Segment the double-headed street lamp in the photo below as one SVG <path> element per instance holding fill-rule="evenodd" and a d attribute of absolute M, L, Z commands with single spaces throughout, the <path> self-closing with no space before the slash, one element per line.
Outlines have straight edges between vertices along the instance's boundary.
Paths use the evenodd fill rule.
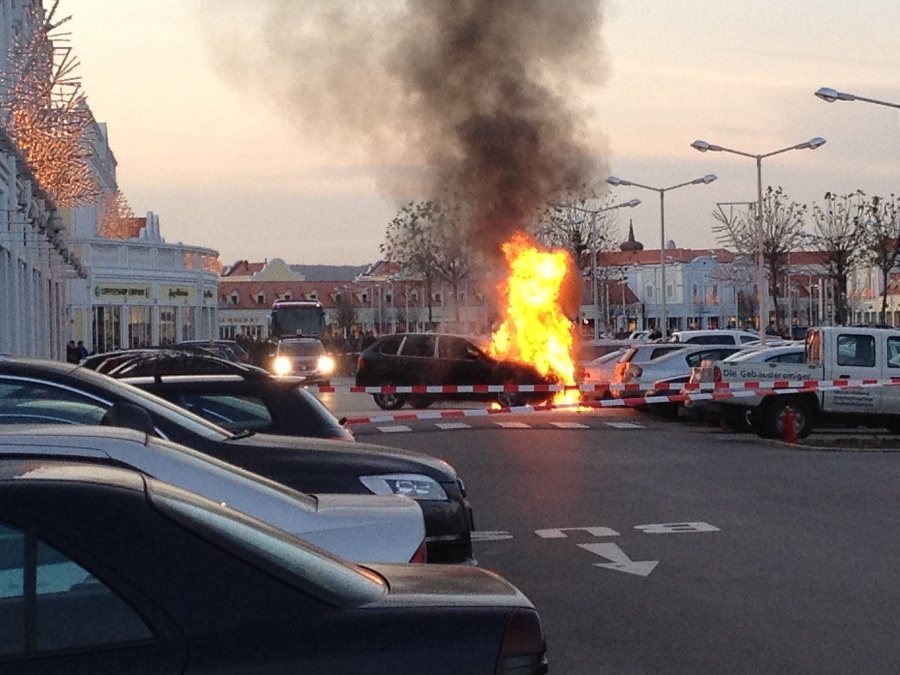
<path fill-rule="evenodd" d="M 607 211 L 621 208 L 634 207 L 641 203 L 639 199 L 632 199 L 630 201 L 596 209 L 587 209 L 570 205 L 560 204 L 556 206 L 563 208 L 567 208 L 592 215 L 591 216 L 591 265 L 593 314 L 594 334 L 594 339 L 599 339 L 598 302 L 598 293 L 596 259 L 597 258 L 596 237 L 596 218 L 597 214 Z"/>
<path fill-rule="evenodd" d="M 830 88 L 823 87 L 816 91 L 814 95 L 827 102 L 844 101 L 863 101 L 879 105 L 896 108 L 900 108 L 900 104 L 883 101 L 843 92 L 839 92 Z"/>
<path fill-rule="evenodd" d="M 614 176 L 607 177 L 607 183 L 616 186 L 631 186 L 659 192 L 660 202 L 660 235 L 661 239 L 660 254 L 661 286 L 661 302 L 660 329 L 663 340 L 667 334 L 667 319 L 665 261 L 666 254 L 664 197 L 666 192 L 672 190 L 690 185 L 701 184 L 709 184 L 718 178 L 714 174 L 709 174 L 699 178 L 665 188 L 653 187 L 621 179 Z"/>
<path fill-rule="evenodd" d="M 690 145 L 697 150 L 703 152 L 710 151 L 730 153 L 755 159 L 757 170 L 757 245 L 758 249 L 757 276 L 758 322 L 759 338 L 761 343 L 765 344 L 765 328 L 767 324 L 764 321 L 768 293 L 765 283 L 764 263 L 765 235 L 763 216 L 763 201 L 761 169 L 762 159 L 768 157 L 793 150 L 808 149 L 817 149 L 827 141 L 819 136 L 806 142 L 762 154 L 752 154 L 716 145 L 700 140 L 695 141 Z"/>

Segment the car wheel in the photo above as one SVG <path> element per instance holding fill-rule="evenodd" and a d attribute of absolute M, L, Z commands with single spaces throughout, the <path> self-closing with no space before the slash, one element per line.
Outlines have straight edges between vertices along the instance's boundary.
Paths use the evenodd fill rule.
<path fill-rule="evenodd" d="M 524 402 L 521 392 L 498 392 L 497 396 L 497 400 L 500 405 L 504 407 L 515 407 L 522 406 Z"/>
<path fill-rule="evenodd" d="M 383 410 L 396 410 L 402 408 L 406 402 L 406 396 L 401 394 L 393 393 L 379 393 L 373 394 L 373 398 L 376 404 Z M 380 386 L 384 387 L 393 386 L 394 383 L 390 382 L 382 382 Z"/>
<path fill-rule="evenodd" d="M 796 435 L 798 439 L 806 438 L 812 430 L 812 423 L 811 414 L 807 405 L 802 401 L 796 398 L 780 395 L 766 407 L 762 415 L 762 426 L 765 437 L 776 439 L 781 439 L 785 437 L 786 421 L 785 416 L 789 409 L 793 411 L 795 418 Z"/>
<path fill-rule="evenodd" d="M 430 407 L 435 401 L 435 398 L 431 396 L 418 395 L 416 396 L 412 396 L 409 401 L 412 408 L 423 409 Z"/>

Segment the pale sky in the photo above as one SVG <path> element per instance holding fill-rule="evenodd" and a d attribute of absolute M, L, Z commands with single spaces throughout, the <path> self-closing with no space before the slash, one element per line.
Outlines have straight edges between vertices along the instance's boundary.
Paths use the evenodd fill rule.
<path fill-rule="evenodd" d="M 666 238 L 685 248 L 717 246 L 711 230 L 716 203 L 756 200 L 755 162 L 751 158 L 693 150 L 689 144 L 696 139 L 753 154 L 767 153 L 821 136 L 828 142 L 817 150 L 792 151 L 763 160 L 763 185 L 780 185 L 793 200 L 812 204 L 829 191 L 841 194 L 861 189 L 869 195 L 900 193 L 900 111 L 864 102 L 825 103 L 812 94 L 821 86 L 900 104 L 900 10 L 893 0 L 605 0 L 601 45 L 585 45 L 585 50 L 601 49 L 608 69 L 592 89 L 571 94 L 592 114 L 592 135 L 614 176 L 662 189 L 714 172 L 717 182 L 666 192 Z M 200 7 L 227 7 L 212 0 L 60 0 L 59 13 L 73 16 L 68 25 L 82 81 L 95 117 L 108 125 L 110 144 L 118 162 L 118 182 L 136 215 L 157 212 L 165 240 L 215 248 L 224 263 L 278 257 L 297 264 L 364 264 L 377 260 L 385 228 L 399 206 L 391 195 L 379 193 L 381 167 L 361 159 L 356 151 L 324 144 L 253 93 L 224 80 L 213 66 L 211 33 Z M 620 187 L 613 192 L 618 201 L 641 198 L 641 206 L 620 211 L 623 239 L 629 218 L 646 249 L 660 247 L 659 197 L 656 192 Z M 248 7 L 264 6 L 274 0 L 254 0 Z"/>

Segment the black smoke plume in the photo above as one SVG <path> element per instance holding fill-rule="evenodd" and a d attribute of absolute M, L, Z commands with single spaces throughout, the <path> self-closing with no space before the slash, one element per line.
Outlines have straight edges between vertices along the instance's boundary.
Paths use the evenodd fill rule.
<path fill-rule="evenodd" d="M 603 168 L 588 114 L 573 103 L 603 79 L 600 0 L 258 0 L 250 4 L 239 0 L 206 0 L 204 19 L 221 73 L 277 102 L 309 138 L 338 140 L 351 154 L 361 149 L 371 163 L 426 167 L 426 199 L 450 194 L 462 198 L 474 214 L 475 240 L 485 252 L 499 253 L 499 245 L 560 195 L 594 182 Z"/>

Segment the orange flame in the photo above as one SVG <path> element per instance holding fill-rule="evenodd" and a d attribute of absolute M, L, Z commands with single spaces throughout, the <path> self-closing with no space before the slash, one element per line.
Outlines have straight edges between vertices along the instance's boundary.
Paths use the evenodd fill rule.
<path fill-rule="evenodd" d="M 517 233 L 502 246 L 509 268 L 509 274 L 501 291 L 506 303 L 503 323 L 493 334 L 489 350 L 492 356 L 525 362 L 532 365 L 543 375 L 553 375 L 563 384 L 575 384 L 575 365 L 572 355 L 574 343 L 573 326 L 562 310 L 561 299 L 563 284 L 571 270 L 572 262 L 569 253 L 564 250 L 545 251 L 538 248 L 523 233 Z M 553 402 L 578 402 L 579 391 L 558 392 Z"/>

